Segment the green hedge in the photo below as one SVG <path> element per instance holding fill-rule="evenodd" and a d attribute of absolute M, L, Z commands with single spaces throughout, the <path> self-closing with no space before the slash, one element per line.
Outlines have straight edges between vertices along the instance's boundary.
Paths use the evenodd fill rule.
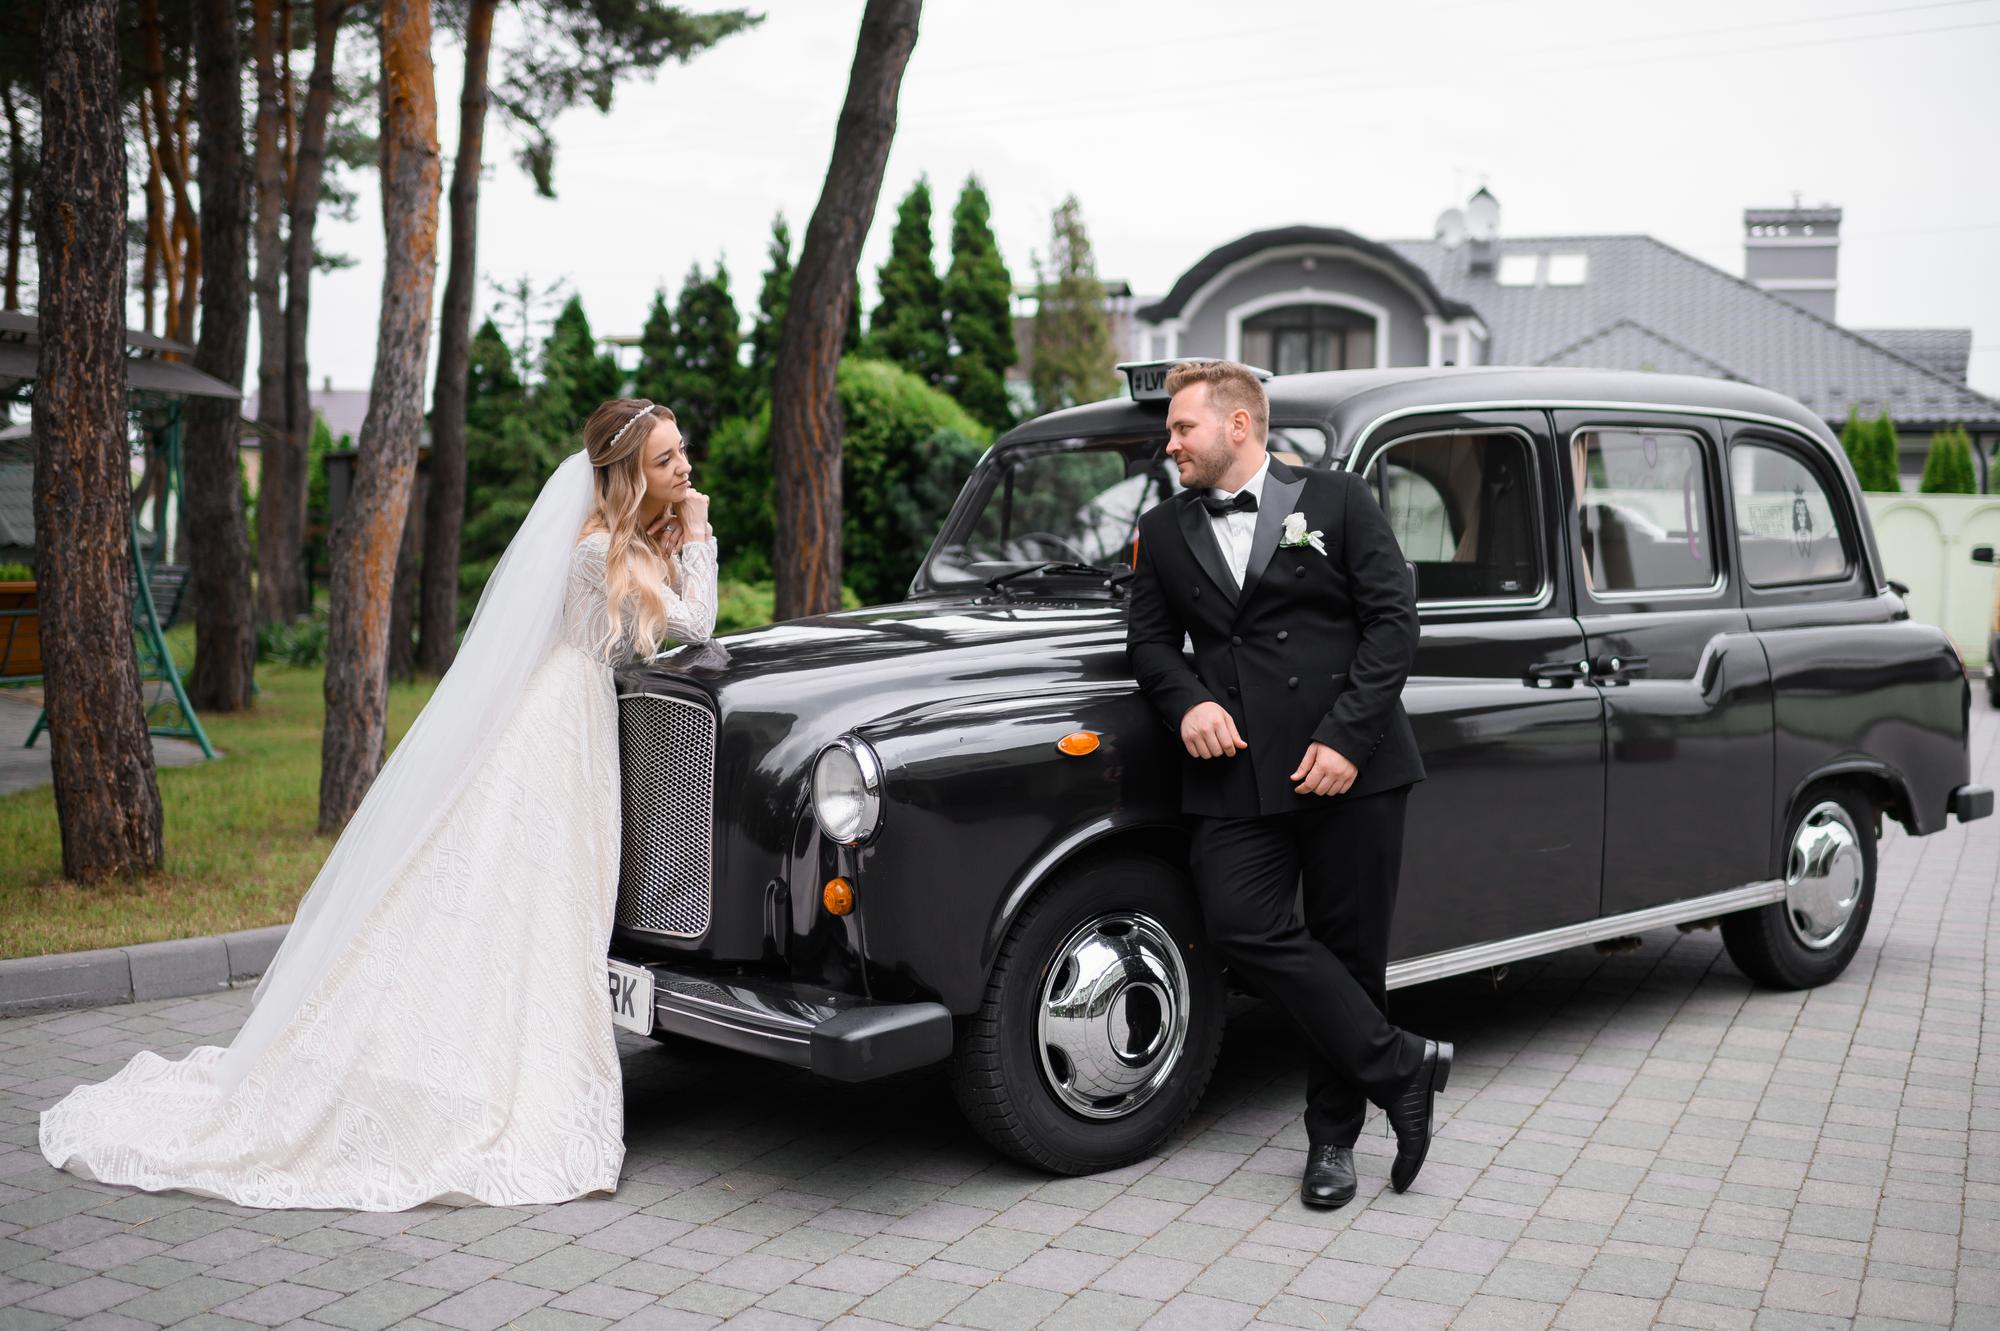
<path fill-rule="evenodd" d="M 956 402 L 915 375 L 887 362 L 851 357 L 840 362 L 836 385 L 845 423 L 842 469 L 843 520 L 842 549 L 843 583 L 866 605 L 900 600 L 950 506 L 990 440 L 990 434 Z M 709 458 L 695 484 L 710 495 L 727 578 L 751 584 L 769 580 L 778 539 L 774 513 L 774 478 L 769 449 L 769 407 L 752 419 L 731 418 L 711 436 Z"/>

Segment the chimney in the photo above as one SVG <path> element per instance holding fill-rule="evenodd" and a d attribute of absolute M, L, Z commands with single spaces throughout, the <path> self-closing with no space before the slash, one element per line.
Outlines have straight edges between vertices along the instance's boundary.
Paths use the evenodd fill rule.
<path fill-rule="evenodd" d="M 1790 208 L 1745 209 L 1745 279 L 1757 287 L 1831 321 L 1836 319 L 1837 269 L 1841 209 L 1823 204 L 1815 209 L 1800 206 L 1796 197 Z"/>
<path fill-rule="evenodd" d="M 1463 215 L 1468 248 L 1468 272 L 1472 275 L 1492 275 L 1497 261 L 1499 221 L 1499 206 L 1496 198 L 1482 185 L 1467 202 Z"/>

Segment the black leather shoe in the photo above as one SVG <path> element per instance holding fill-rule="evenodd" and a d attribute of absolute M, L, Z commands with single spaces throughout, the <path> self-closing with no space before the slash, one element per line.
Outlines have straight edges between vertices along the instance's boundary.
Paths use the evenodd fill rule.
<path fill-rule="evenodd" d="M 1356 1179 L 1351 1148 L 1345 1146 L 1323 1145 L 1310 1148 L 1303 1176 L 1301 1198 L 1307 1206 L 1325 1209 L 1337 1208 L 1352 1200 L 1356 1194 Z"/>
<path fill-rule="evenodd" d="M 1384 1109 L 1397 1142 L 1397 1151 L 1391 1173 L 1391 1186 L 1397 1194 L 1407 1191 L 1423 1165 L 1432 1136 L 1432 1120 L 1435 1095 L 1447 1085 L 1454 1050 L 1451 1043 L 1427 1040 L 1419 1068 L 1405 1087 Z"/>

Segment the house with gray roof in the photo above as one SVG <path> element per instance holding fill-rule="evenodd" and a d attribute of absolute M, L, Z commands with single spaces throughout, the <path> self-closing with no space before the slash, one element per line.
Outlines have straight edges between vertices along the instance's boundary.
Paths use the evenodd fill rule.
<path fill-rule="evenodd" d="M 1446 210 L 1429 239 L 1376 241 L 1339 228 L 1300 225 L 1255 232 L 1217 247 L 1184 272 L 1166 295 L 1135 308 L 1129 351 L 1138 360 L 1217 354 L 1285 373 L 1344 368 L 1463 364 L 1591 367 L 1691 374 L 1742 381 L 1787 394 L 1840 428 L 1852 406 L 1871 419 L 1886 409 L 1897 427 L 1904 488 L 1915 490 L 1932 431 L 1962 424 L 1973 438 L 1981 490 L 1994 489 L 1993 462 L 2000 445 L 2000 403 L 1966 384 L 1972 331 L 1952 328 L 1855 329 L 1836 322 L 1839 208 L 1746 209 L 1744 276 L 1727 272 L 1648 235 L 1504 236 L 1497 201 L 1482 187 L 1463 208 Z"/>

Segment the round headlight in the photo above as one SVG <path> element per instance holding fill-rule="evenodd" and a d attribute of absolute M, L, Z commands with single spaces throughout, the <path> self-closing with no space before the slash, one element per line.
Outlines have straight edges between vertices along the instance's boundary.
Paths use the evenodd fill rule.
<path fill-rule="evenodd" d="M 847 736 L 822 751 L 813 771 L 813 809 L 820 828 L 829 838 L 846 845 L 858 845 L 873 835 L 880 822 L 880 766 L 873 751 L 864 742 Z"/>

